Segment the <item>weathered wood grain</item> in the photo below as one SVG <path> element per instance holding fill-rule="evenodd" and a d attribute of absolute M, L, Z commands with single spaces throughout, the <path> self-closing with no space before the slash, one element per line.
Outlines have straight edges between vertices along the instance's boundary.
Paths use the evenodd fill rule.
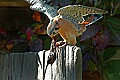
<path fill-rule="evenodd" d="M 47 80 L 82 80 L 82 56 L 80 48 L 75 46 L 67 46 L 62 48 L 58 50 L 57 51 L 56 58 L 55 62 L 51 65 L 50 64 L 47 66 L 47 62 L 48 58 L 50 52 L 48 51 L 41 51 L 38 53 L 40 60 L 40 61 L 38 69 L 38 80 L 44 80 L 42 79 Z M 46 70 L 45 77 L 43 77 L 44 72 L 45 68 Z M 45 57 L 43 60 L 43 56 Z M 48 67 L 46 69 L 46 66 Z M 42 71 L 43 73 L 41 73 Z"/>
<path fill-rule="evenodd" d="M 51 65 L 50 63 L 47 67 L 47 62 L 49 54 L 50 51 L 48 50 L 49 51 L 44 50 L 39 52 L 39 53 L 30 52 L 22 53 L 0 53 L 0 80 L 82 80 L 82 56 L 80 48 L 75 46 L 69 46 L 69 45 L 62 48 L 58 49 L 57 48 L 56 58 L 55 62 Z"/>
<path fill-rule="evenodd" d="M 37 58 L 37 54 L 36 56 L 37 53 L 29 53 L 31 52 L 27 53 L 28 52 L 24 53 L 10 53 L 6 54 L 8 53 L 2 54 L 0 52 L 0 80 L 36 80 L 37 78 L 37 60 L 36 62 Z"/>

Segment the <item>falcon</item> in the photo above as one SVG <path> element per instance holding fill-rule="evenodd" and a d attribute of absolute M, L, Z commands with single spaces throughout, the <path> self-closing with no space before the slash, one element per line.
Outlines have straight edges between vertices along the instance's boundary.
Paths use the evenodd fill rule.
<path fill-rule="evenodd" d="M 75 45 L 77 44 L 76 37 L 77 37 L 83 34 L 83 31 L 84 33 L 87 27 L 88 26 L 97 21 L 103 17 L 102 14 L 105 14 L 109 12 L 106 11 L 98 8 L 85 6 L 81 5 L 70 5 L 59 8 L 57 8 L 59 7 L 52 4 L 50 4 L 50 0 L 25 0 L 33 5 L 30 6 L 30 8 L 33 10 L 35 10 L 43 13 L 47 15 L 50 20 L 50 21 L 47 27 L 47 34 L 52 38 L 58 34 L 62 37 L 64 41 L 62 42 L 64 42 L 71 45 Z M 83 17 L 88 16 L 88 18 L 86 19 Z M 96 14 L 100 16 L 99 17 L 97 16 L 96 15 Z"/>

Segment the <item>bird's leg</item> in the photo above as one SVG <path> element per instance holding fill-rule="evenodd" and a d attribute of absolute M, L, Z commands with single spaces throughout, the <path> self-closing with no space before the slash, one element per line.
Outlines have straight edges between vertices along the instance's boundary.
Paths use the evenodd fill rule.
<path fill-rule="evenodd" d="M 58 41 L 60 42 L 56 42 L 56 47 L 62 48 L 63 47 L 67 45 L 67 42 L 65 41 Z"/>

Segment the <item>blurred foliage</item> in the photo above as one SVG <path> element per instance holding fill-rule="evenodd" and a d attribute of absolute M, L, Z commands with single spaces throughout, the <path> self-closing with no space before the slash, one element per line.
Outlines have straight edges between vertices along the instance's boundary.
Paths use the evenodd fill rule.
<path fill-rule="evenodd" d="M 78 40 L 81 43 L 78 43 L 78 46 L 81 46 L 83 54 L 83 80 L 98 80 L 99 77 L 99 80 L 119 80 L 120 78 L 120 68 L 119 70 L 120 64 L 120 56 L 116 58 L 116 57 L 113 56 L 116 55 L 118 49 L 119 51 L 120 49 L 120 0 L 75 0 L 74 4 L 81 4 L 89 6 L 97 7 L 108 11 L 109 13 L 105 15 L 104 16 L 102 19 L 91 25 L 89 27 L 83 34 Z M 96 79 L 94 76 L 92 75 L 96 75 Z M 96 71 L 97 73 L 94 72 Z"/>
<path fill-rule="evenodd" d="M 81 47 L 83 55 L 83 76 L 83 80 L 119 80 L 120 78 L 120 57 L 114 57 L 116 54 L 119 49 L 120 51 L 120 0 L 51 0 L 52 3 L 56 5 L 61 7 L 70 4 L 78 4 L 86 6 L 90 6 L 100 8 L 108 11 L 108 14 L 102 16 L 105 16 L 100 20 L 89 26 L 87 30 L 81 36 L 77 37 L 77 46 Z M 3 51 L 13 51 L 17 52 L 22 51 L 22 52 L 27 51 L 39 51 L 45 49 L 49 49 L 51 41 L 51 39 L 46 33 L 46 28 L 48 24 L 49 21 L 47 17 L 44 15 L 40 13 L 35 11 L 32 16 L 32 20 L 35 22 L 30 26 L 25 27 L 25 26 L 16 27 L 17 31 L 16 35 L 12 37 L 8 37 L 9 33 L 5 28 L 1 27 L 0 28 L 0 36 L 2 37 L 0 41 L 0 50 Z M 61 40 L 61 38 L 62 37 L 58 36 L 58 40 Z"/>
<path fill-rule="evenodd" d="M 6 26 L 8 25 L 6 25 L 9 21 L 4 22 L 4 24 L 2 23 L 1 22 L 0 31 L 0 52 L 28 52 L 32 51 L 33 52 L 37 52 L 44 49 L 49 49 L 49 48 L 51 41 L 49 37 L 47 36 L 46 31 L 47 26 L 49 21 L 46 16 L 42 14 L 39 12 L 34 11 L 31 16 L 31 23 L 32 21 L 31 25 L 29 22 L 29 24 L 24 21 L 25 20 L 20 21 L 21 17 L 22 16 L 16 15 L 12 15 L 13 18 L 11 19 L 14 19 L 14 17 L 18 17 L 19 18 L 15 18 L 15 23 L 16 23 L 15 27 L 12 28 L 14 29 L 10 29 L 6 27 L 5 27 L 4 26 L 5 23 Z M 3 20 L 7 20 L 6 19 L 3 18 Z M 28 24 L 29 25 L 24 25 L 24 24 Z M 24 22 L 23 24 L 20 22 Z M 8 17 L 7 15 L 6 17 Z M 7 26 L 9 27 L 9 25 Z M 14 20 L 13 21 L 14 23 Z M 11 25 L 10 26 L 11 28 Z"/>

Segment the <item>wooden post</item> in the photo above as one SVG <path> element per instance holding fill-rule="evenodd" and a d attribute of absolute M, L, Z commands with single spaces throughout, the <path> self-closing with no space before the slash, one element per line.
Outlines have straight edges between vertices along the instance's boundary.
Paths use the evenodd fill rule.
<path fill-rule="evenodd" d="M 80 48 L 75 46 L 66 46 L 60 49 L 57 49 L 56 58 L 55 62 L 52 65 L 50 64 L 47 66 L 47 63 L 48 58 L 50 51 L 41 51 L 38 53 L 39 57 L 39 60 L 38 65 L 39 63 L 38 72 L 38 80 L 82 80 L 82 56 Z M 45 71 L 43 70 L 46 70 L 45 76 L 43 76 Z M 47 67 L 46 69 L 46 65 Z"/>
<path fill-rule="evenodd" d="M 0 80 L 36 80 L 37 78 L 37 66 L 38 68 L 37 61 L 37 53 L 27 52 L 25 53 L 3 53 L 5 54 L 0 53 Z"/>
<path fill-rule="evenodd" d="M 39 52 L 39 53 L 32 52 L 20 53 L 0 53 L 0 80 L 82 80 L 82 61 L 81 63 L 82 56 L 80 48 L 75 46 L 69 46 L 69 45 L 62 48 L 58 49 L 57 48 L 56 58 L 55 62 L 51 65 L 50 63 L 47 67 L 47 62 L 50 51 L 48 50 L 49 51 L 44 50 Z"/>

